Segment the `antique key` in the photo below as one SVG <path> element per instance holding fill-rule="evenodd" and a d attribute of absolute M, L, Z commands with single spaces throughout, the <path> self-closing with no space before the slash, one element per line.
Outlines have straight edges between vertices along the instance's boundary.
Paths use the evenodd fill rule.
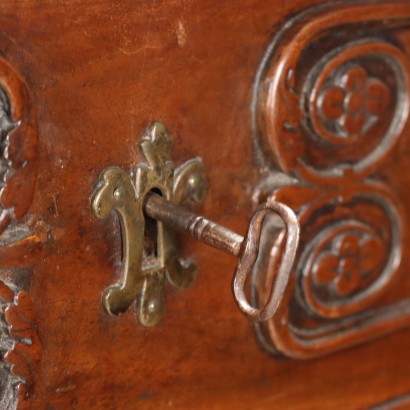
<path fill-rule="evenodd" d="M 153 193 L 149 193 L 146 197 L 144 207 L 146 214 L 171 228 L 187 234 L 200 241 L 210 246 L 239 258 L 233 281 L 233 290 L 236 302 L 243 313 L 254 320 L 263 321 L 273 316 L 285 290 L 286 286 L 297 248 L 299 233 L 299 226 L 296 216 L 290 208 L 281 203 L 269 200 L 256 209 L 250 221 L 247 233 L 245 238 L 230 230 L 190 211 L 186 208 L 176 205 Z M 246 280 L 250 274 L 258 256 L 260 239 L 263 220 L 271 212 L 279 215 L 285 224 L 287 232 L 287 238 L 278 274 L 267 303 L 263 309 L 256 309 L 247 302 L 244 289 Z"/>
<path fill-rule="evenodd" d="M 91 210 L 98 218 L 105 218 L 115 209 L 120 219 L 123 254 L 121 277 L 118 283 L 107 288 L 103 296 L 103 306 L 108 313 L 115 315 L 122 313 L 136 300 L 139 323 L 153 327 L 161 318 L 165 309 L 165 281 L 179 288 L 186 288 L 195 279 L 196 265 L 191 261 L 181 261 L 178 257 L 175 230 L 181 231 L 206 244 L 237 257 L 238 261 L 233 280 L 233 294 L 240 309 L 246 316 L 259 321 L 267 320 L 274 315 L 286 288 L 298 245 L 299 227 L 297 217 L 289 207 L 269 199 L 255 210 L 249 224 L 245 238 L 179 205 L 187 199 L 203 202 L 207 188 L 202 160 L 198 158 L 191 159 L 175 170 L 170 159 L 171 140 L 163 124 L 157 121 L 149 127 L 138 145 L 142 161 L 129 174 L 117 166 L 103 170 L 91 199 Z M 245 286 L 258 257 L 263 220 L 269 213 L 278 214 L 283 221 L 286 231 L 286 241 L 277 275 L 265 305 L 261 310 L 251 306 L 245 295 Z M 155 250 L 148 253 L 144 244 L 147 226 L 146 215 L 157 222 L 153 241 Z"/>

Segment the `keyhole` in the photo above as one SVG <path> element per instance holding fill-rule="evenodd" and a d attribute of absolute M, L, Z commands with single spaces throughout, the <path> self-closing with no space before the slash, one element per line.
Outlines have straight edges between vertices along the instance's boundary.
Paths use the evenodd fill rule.
<path fill-rule="evenodd" d="M 149 265 L 151 260 L 154 264 L 158 254 L 158 222 L 154 219 L 145 214 L 144 246 L 145 258 Z M 158 195 L 162 196 L 161 190 L 157 189 L 153 189 L 149 191 Z"/>

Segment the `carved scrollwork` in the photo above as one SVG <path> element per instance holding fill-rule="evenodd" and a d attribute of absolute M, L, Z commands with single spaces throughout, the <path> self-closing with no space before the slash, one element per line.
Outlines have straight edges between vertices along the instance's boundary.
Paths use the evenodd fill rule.
<path fill-rule="evenodd" d="M 29 295 L 25 292 L 0 280 L 0 353 L 3 359 L 0 366 L 0 374 L 1 378 L 0 389 L 0 405 L 3 410 L 11 410 L 16 408 L 17 403 L 24 403 L 33 391 L 35 372 L 41 358 L 41 345 L 37 332 L 34 317 L 34 312 Z"/>
<path fill-rule="evenodd" d="M 37 152 L 38 135 L 35 112 L 28 90 L 24 82 L 9 64 L 0 57 L 0 234 L 5 230 L 11 221 L 23 217 L 27 212 L 32 202 L 37 174 L 38 163 Z"/>
<path fill-rule="evenodd" d="M 392 135 L 399 135 L 408 110 L 408 103 L 406 93 L 406 58 L 398 48 L 385 41 L 370 38 L 345 44 L 328 53 L 313 66 L 308 75 L 304 86 L 302 99 L 307 108 L 303 121 L 306 129 L 331 144 L 346 144 L 353 145 L 361 140 L 372 137 L 380 144 L 384 138 L 392 139 Z"/>
<path fill-rule="evenodd" d="M 387 21 L 398 30 L 408 30 L 409 9 L 399 2 L 377 5 L 365 2 L 350 4 L 324 5 L 310 9 L 295 17 L 277 35 L 269 47 L 256 78 L 254 97 L 253 126 L 261 167 L 269 170 L 255 197 L 264 200 L 269 196 L 296 209 L 301 228 L 301 238 L 298 259 L 289 282 L 289 287 L 276 316 L 268 323 L 256 325 L 260 341 L 268 351 L 299 358 L 320 356 L 368 340 L 410 324 L 410 300 L 382 302 L 399 278 L 405 221 L 405 212 L 396 191 L 377 175 L 403 135 L 409 112 L 409 72 L 408 56 L 388 29 Z M 262 304 L 279 262 L 273 252 L 267 252 L 254 272 L 253 291 L 255 303 Z M 283 247 L 284 235 L 274 224 L 264 234 L 266 249 Z M 340 24 L 328 18 L 330 13 L 338 13 Z M 386 20 L 379 20 L 380 6 L 384 9 Z M 360 38 L 352 34 L 360 26 Z"/>
<path fill-rule="evenodd" d="M 401 255 L 401 244 L 399 220 L 403 220 L 399 209 L 394 206 L 391 191 L 370 185 L 357 186 L 357 192 L 352 192 L 349 198 L 338 198 L 339 191 L 332 200 L 328 197 L 322 201 L 310 204 L 309 208 L 299 212 L 299 219 L 309 230 L 304 236 L 304 240 L 295 274 L 299 279 L 296 289 L 308 310 L 314 314 L 324 318 L 339 318 L 359 312 L 368 307 L 383 294 L 393 281 Z M 320 221 L 313 219 L 316 214 L 320 214 Z"/>
<path fill-rule="evenodd" d="M 26 266 L 38 257 L 42 244 L 47 239 L 47 229 L 44 222 L 33 219 L 33 224 L 20 224 L 20 219 L 27 215 L 33 199 L 38 167 L 37 148 L 38 136 L 35 112 L 26 83 L 7 62 L 0 57 L 0 236 L 0 261 L 1 277 L 14 277 L 14 273 L 9 275 L 9 269 Z M 33 392 L 36 371 L 41 355 L 41 347 L 35 324 L 33 307 L 28 293 L 8 281 L 0 280 L 0 409 L 11 410 L 29 407 L 29 398 Z"/>
<path fill-rule="evenodd" d="M 343 44 L 327 52 L 306 73 L 306 80 L 298 90 L 291 80 L 296 73 L 297 63 L 292 61 L 287 68 L 288 77 L 282 70 L 279 74 L 274 66 L 267 68 L 267 86 L 260 91 L 268 94 L 261 101 L 258 109 L 260 136 L 268 156 L 274 158 L 284 171 L 315 183 L 325 178 L 330 182 L 344 177 L 360 179 L 372 173 L 393 147 L 404 126 L 409 110 L 408 91 L 409 85 L 407 75 L 409 71 L 407 60 L 400 49 L 384 40 L 368 38 Z M 271 112 L 280 104 L 284 105 L 281 115 Z"/>

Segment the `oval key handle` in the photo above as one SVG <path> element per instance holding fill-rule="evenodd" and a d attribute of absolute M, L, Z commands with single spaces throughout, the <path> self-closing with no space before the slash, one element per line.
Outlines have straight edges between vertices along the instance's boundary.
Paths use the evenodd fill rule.
<path fill-rule="evenodd" d="M 170 159 L 171 141 L 162 122 L 155 122 L 148 129 L 138 145 L 141 160 L 130 174 L 117 167 L 110 167 L 103 171 L 91 197 L 91 208 L 94 215 L 104 219 L 112 210 L 118 213 L 121 228 L 123 255 L 120 281 L 104 290 L 103 306 L 108 314 L 117 315 L 124 312 L 136 300 L 138 321 L 145 326 L 153 326 L 159 322 L 165 310 L 165 281 L 179 288 L 187 288 L 196 277 L 196 265 L 191 261 L 181 261 L 178 257 L 175 231 L 181 231 L 206 244 L 239 258 L 233 280 L 233 293 L 240 310 L 248 317 L 260 321 L 270 319 L 275 313 L 285 291 L 297 250 L 299 235 L 299 224 L 296 216 L 290 208 L 270 198 L 256 209 L 251 219 L 245 238 L 179 205 L 187 199 L 200 202 L 204 199 L 207 187 L 202 160 L 198 158 L 191 159 L 175 170 Z M 264 218 L 271 213 L 279 215 L 284 223 L 286 231 L 286 241 L 277 275 L 266 304 L 262 309 L 253 308 L 247 300 L 245 293 L 246 283 L 251 274 L 258 257 Z M 150 239 L 144 234 L 147 229 L 155 234 Z M 154 230 L 151 221 L 156 221 Z"/>
<path fill-rule="evenodd" d="M 273 317 L 279 305 L 287 286 L 290 274 L 295 258 L 299 240 L 299 224 L 295 213 L 287 206 L 281 203 L 268 199 L 268 201 L 257 208 L 254 213 L 250 221 L 247 233 L 241 247 L 239 258 L 233 279 L 233 292 L 237 303 L 242 312 L 249 317 L 258 321 L 264 321 Z M 286 233 L 286 241 L 277 275 L 270 292 L 268 300 L 262 309 L 257 309 L 251 306 L 246 299 L 245 290 L 245 285 L 248 278 L 252 272 L 258 256 L 259 252 L 263 222 L 266 216 L 271 213 L 279 215 L 285 225 Z"/>
<path fill-rule="evenodd" d="M 188 234 L 201 242 L 239 258 L 233 278 L 233 291 L 236 302 L 243 313 L 254 320 L 265 321 L 273 317 L 285 290 L 296 254 L 299 238 L 299 225 L 296 215 L 288 206 L 270 199 L 265 203 L 257 207 L 252 216 L 245 238 L 203 217 L 198 215 L 183 207 L 175 205 L 155 194 L 149 193 L 145 202 L 145 211 L 151 218 L 161 221 L 167 226 L 184 233 Z M 273 285 L 266 305 L 261 309 L 257 309 L 251 306 L 247 300 L 245 293 L 246 282 L 251 274 L 257 259 L 259 252 L 263 220 L 270 214 L 278 214 L 284 223 L 286 231 L 286 241 L 277 277 Z"/>

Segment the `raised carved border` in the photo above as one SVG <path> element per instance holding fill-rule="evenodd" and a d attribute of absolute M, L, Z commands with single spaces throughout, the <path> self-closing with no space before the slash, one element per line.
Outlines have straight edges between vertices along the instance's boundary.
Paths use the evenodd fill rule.
<path fill-rule="evenodd" d="M 35 108 L 28 87 L 23 79 L 6 59 L 0 58 L 0 267 L 1 271 L 0 290 L 0 382 L 0 409 L 11 410 L 17 408 L 30 408 L 29 397 L 33 394 L 36 376 L 41 357 L 41 344 L 38 336 L 34 309 L 28 292 L 15 285 L 14 278 L 20 274 L 12 269 L 29 267 L 41 254 L 42 246 L 48 235 L 47 228 L 43 221 L 27 216 L 33 200 L 38 171 L 38 132 Z"/>
<path fill-rule="evenodd" d="M 379 302 L 396 280 L 402 252 L 402 230 L 406 223 L 404 208 L 393 191 L 375 176 L 402 137 L 409 111 L 409 69 L 408 57 L 395 36 L 395 31 L 408 28 L 410 20 L 409 3 L 396 1 L 382 3 L 355 1 L 324 4 L 309 9 L 290 19 L 276 35 L 268 47 L 256 77 L 253 99 L 253 128 L 259 164 L 267 176 L 255 193 L 256 201 L 263 201 L 268 196 L 287 204 L 297 211 L 301 229 L 300 251 L 284 297 L 274 318 L 263 324 L 256 324 L 258 337 L 265 349 L 272 353 L 303 359 L 320 356 L 364 342 L 410 325 L 410 298 L 384 305 Z M 267 251 L 254 272 L 253 287 L 254 302 L 262 304 L 279 262 L 274 256 L 279 253 Z M 266 249 L 280 249 L 283 245 L 283 232 L 273 224 L 265 230 L 264 239 Z M 368 255 L 378 255 L 378 259 L 372 262 Z"/>
<path fill-rule="evenodd" d="M 41 344 L 38 335 L 35 320 L 35 314 L 31 300 L 28 293 L 15 286 L 0 280 L 0 352 L 3 359 L 1 364 L 0 405 L 2 409 L 15 409 L 18 402 L 21 409 L 29 402 L 25 401 L 30 397 L 33 392 L 36 372 L 41 359 Z"/>
<path fill-rule="evenodd" d="M 0 233 L 2 233 L 13 220 L 17 220 L 27 214 L 33 198 L 38 169 L 38 133 L 35 109 L 27 87 L 24 81 L 8 62 L 0 57 L 0 179 Z"/>

